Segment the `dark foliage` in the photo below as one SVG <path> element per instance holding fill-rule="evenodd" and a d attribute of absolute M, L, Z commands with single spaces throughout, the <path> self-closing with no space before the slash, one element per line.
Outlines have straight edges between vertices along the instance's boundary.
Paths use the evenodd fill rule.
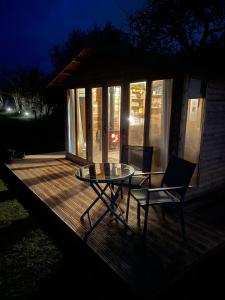
<path fill-rule="evenodd" d="M 112 49 L 115 51 L 120 51 L 126 49 L 127 52 L 132 46 L 129 35 L 114 27 L 111 23 L 107 23 L 102 29 L 95 24 L 94 28 L 88 31 L 79 30 L 75 30 L 70 33 L 66 42 L 62 45 L 57 45 L 53 47 L 50 54 L 54 68 L 56 72 L 61 71 L 63 67 L 65 67 L 83 48 L 88 47 L 98 48 L 105 49 Z"/>
<path fill-rule="evenodd" d="M 148 50 L 155 52 L 162 52 L 168 54 L 175 54 L 180 52 L 192 55 L 199 51 L 208 50 L 209 45 L 216 51 L 219 44 L 224 46 L 225 26 L 225 1 L 221 0 L 193 1 L 194 0 L 148 0 L 144 8 L 133 15 L 129 17 L 131 32 L 134 38 L 136 46 Z"/>

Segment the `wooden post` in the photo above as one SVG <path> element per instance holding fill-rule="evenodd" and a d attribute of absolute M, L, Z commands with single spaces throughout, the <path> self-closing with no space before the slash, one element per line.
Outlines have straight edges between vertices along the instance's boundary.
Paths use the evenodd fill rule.
<path fill-rule="evenodd" d="M 121 162 L 122 149 L 123 145 L 127 145 L 128 143 L 128 130 L 129 124 L 128 120 L 129 116 L 129 84 L 128 82 L 124 82 L 121 86 L 121 106 L 120 125 L 120 160 Z"/>

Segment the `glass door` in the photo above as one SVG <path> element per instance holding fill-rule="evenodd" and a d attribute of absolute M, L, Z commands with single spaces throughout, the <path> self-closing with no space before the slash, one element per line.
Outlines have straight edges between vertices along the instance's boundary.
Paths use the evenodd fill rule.
<path fill-rule="evenodd" d="M 86 111 L 85 94 L 85 90 L 84 88 L 80 88 L 76 90 L 76 118 L 77 124 L 76 122 L 77 128 L 77 155 L 82 158 L 86 159 Z"/>
<path fill-rule="evenodd" d="M 145 113 L 145 109 L 146 87 L 146 82 L 139 82 L 135 83 L 131 83 L 130 85 L 130 89 L 129 94 L 130 94 L 129 115 L 129 124 L 128 143 L 129 145 L 138 146 L 143 146 L 144 144 L 144 135 Z"/>
<path fill-rule="evenodd" d="M 106 136 L 107 136 L 107 142 L 106 144 L 108 148 L 107 155 L 108 153 L 108 162 L 119 162 L 120 160 L 120 123 L 121 101 L 121 87 L 119 86 L 110 86 L 112 87 L 108 87 L 108 103 L 107 128 L 108 132 Z"/>
<path fill-rule="evenodd" d="M 67 149 L 68 147 L 68 152 L 74 155 L 76 155 L 76 131 L 75 109 L 75 93 L 74 89 L 71 89 L 67 91 L 67 133 L 68 144 Z"/>
<path fill-rule="evenodd" d="M 96 88 L 92 88 L 92 94 L 91 92 L 92 102 L 92 158 L 93 162 L 102 162 L 102 89 L 103 88 L 100 87 Z"/>
<path fill-rule="evenodd" d="M 169 130 L 170 124 L 171 102 L 172 80 L 158 80 L 152 81 L 151 88 L 151 98 L 150 119 L 150 123 L 149 138 L 151 146 L 153 146 L 153 155 L 152 170 L 154 171 L 165 170 L 166 166 L 167 166 L 168 152 Z"/>

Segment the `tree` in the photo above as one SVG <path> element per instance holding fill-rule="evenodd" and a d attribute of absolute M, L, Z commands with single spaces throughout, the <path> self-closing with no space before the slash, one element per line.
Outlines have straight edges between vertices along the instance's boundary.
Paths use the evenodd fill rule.
<path fill-rule="evenodd" d="M 88 47 L 110 49 L 121 50 L 125 48 L 128 50 L 132 45 L 129 38 L 129 35 L 123 32 L 115 27 L 110 23 L 106 23 L 102 29 L 96 25 L 89 31 L 84 31 L 76 29 L 70 33 L 66 42 L 62 45 L 57 45 L 53 47 L 50 53 L 52 62 L 56 73 L 62 70 L 83 48 Z"/>
<path fill-rule="evenodd" d="M 207 0 L 203 1 L 183 0 L 147 0 L 146 5 L 140 11 L 129 17 L 129 21 L 132 35 L 133 35 L 136 46 L 155 52 L 162 52 L 168 54 L 174 54 L 180 52 L 191 54 L 192 53 L 206 48 L 211 43 L 219 43 L 221 38 L 224 34 L 225 30 L 225 0 Z"/>
<path fill-rule="evenodd" d="M 8 104 L 12 106 L 16 112 L 21 113 L 27 111 L 33 114 L 35 118 L 38 118 L 51 115 L 53 111 L 57 104 L 51 101 L 51 96 L 46 92 L 46 88 L 48 80 L 45 75 L 37 69 L 25 70 L 20 69 L 16 71 L 11 74 L 4 74 L 4 80 L 1 80 L 2 86 L 0 93 L 0 97 L 3 96 L 7 98 Z M 56 99 L 54 96 L 54 100 Z"/>

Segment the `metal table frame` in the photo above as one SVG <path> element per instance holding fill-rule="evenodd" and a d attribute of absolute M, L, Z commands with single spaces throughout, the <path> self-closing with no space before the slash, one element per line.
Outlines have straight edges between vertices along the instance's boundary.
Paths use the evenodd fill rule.
<path fill-rule="evenodd" d="M 118 198 L 121 193 L 123 186 L 123 182 L 128 178 L 132 176 L 132 174 L 128 175 L 130 176 L 123 177 L 123 179 L 119 179 L 119 178 L 115 180 L 111 179 L 102 181 L 100 183 L 105 185 L 103 188 L 99 183 L 99 180 L 93 180 L 83 179 L 79 176 L 76 175 L 77 178 L 84 181 L 89 182 L 92 188 L 97 195 L 97 197 L 89 206 L 83 213 L 80 218 L 82 222 L 87 214 L 89 220 L 90 228 L 86 233 L 84 237 L 84 241 L 87 241 L 87 239 L 96 226 L 105 218 L 108 213 L 111 213 L 114 217 L 116 219 L 120 221 L 125 227 L 127 229 L 132 233 L 133 233 L 133 231 L 128 225 L 126 221 L 122 216 L 123 212 L 122 210 L 117 203 Z M 93 207 L 100 199 L 106 207 L 106 209 L 102 215 L 92 224 L 91 219 L 89 213 L 90 211 Z M 110 191 L 111 196 L 107 195 L 107 190 L 111 190 Z M 116 187 L 116 191 L 114 186 L 115 182 L 117 184 Z M 120 214 L 116 211 L 120 209 Z"/>

